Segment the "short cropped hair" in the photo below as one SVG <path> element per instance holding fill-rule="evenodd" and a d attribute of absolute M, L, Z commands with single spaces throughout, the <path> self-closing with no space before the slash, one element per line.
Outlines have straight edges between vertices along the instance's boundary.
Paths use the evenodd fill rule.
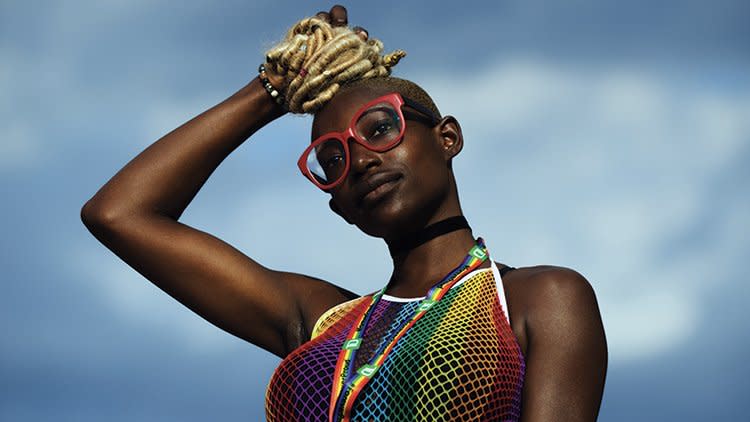
<path fill-rule="evenodd" d="M 428 93 L 421 87 L 415 83 L 409 80 L 388 76 L 383 77 L 376 77 L 364 79 L 359 79 L 345 83 L 340 88 L 337 95 L 342 94 L 354 89 L 364 87 L 378 89 L 384 89 L 388 91 L 397 92 L 409 98 L 430 110 L 437 119 L 442 118 L 438 108 Z"/>

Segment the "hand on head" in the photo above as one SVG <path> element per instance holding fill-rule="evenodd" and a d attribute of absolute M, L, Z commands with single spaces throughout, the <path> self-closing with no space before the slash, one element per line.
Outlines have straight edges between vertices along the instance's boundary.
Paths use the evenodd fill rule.
<path fill-rule="evenodd" d="M 316 16 L 321 19 L 336 27 L 348 25 L 348 16 L 346 8 L 340 5 L 334 5 L 329 12 L 322 11 L 317 13 Z M 356 26 L 351 29 L 365 41 L 368 39 L 368 32 L 363 28 L 359 26 Z"/>
<path fill-rule="evenodd" d="M 348 14 L 346 8 L 341 5 L 334 5 L 328 12 L 324 11 L 319 12 L 314 16 L 328 23 L 334 27 L 344 27 L 348 25 Z M 277 87 L 282 85 L 283 81 L 283 77 L 276 73 L 272 68 L 266 70 L 270 83 Z M 356 26 L 351 29 L 364 41 L 367 41 L 369 36 L 367 30 L 360 26 Z"/>

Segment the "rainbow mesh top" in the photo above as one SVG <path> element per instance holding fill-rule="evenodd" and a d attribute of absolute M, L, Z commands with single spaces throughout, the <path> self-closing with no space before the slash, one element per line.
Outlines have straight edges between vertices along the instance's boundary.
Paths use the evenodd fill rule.
<path fill-rule="evenodd" d="M 519 421 L 525 363 L 506 313 L 507 307 L 500 274 L 493 261 L 490 268 L 474 270 L 460 278 L 434 306 L 401 337 L 378 369 L 358 394 L 349 412 L 336 420 L 369 421 Z M 373 301 L 373 295 L 367 295 L 341 304 L 327 311 L 317 321 L 310 341 L 306 342 L 283 359 L 270 380 L 266 394 L 266 416 L 269 421 L 329 421 L 334 376 L 342 347 L 353 328 Z M 425 298 L 406 299 L 383 295 L 372 311 L 353 363 L 358 368 L 369 361 L 415 312 Z"/>

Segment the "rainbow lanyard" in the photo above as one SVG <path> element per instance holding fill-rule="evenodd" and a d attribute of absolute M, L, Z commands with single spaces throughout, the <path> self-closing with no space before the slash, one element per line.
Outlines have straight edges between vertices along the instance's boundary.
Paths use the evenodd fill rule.
<path fill-rule="evenodd" d="M 362 342 L 362 334 L 374 309 L 385 291 L 387 285 L 374 295 L 370 304 L 353 326 L 343 345 L 338 357 L 334 373 L 330 406 L 329 411 L 329 421 L 334 422 L 335 420 L 348 421 L 355 401 L 359 393 L 382 364 L 395 345 L 416 322 L 420 318 L 434 305 L 465 275 L 476 269 L 489 258 L 483 239 L 480 237 L 468 253 L 463 262 L 439 282 L 431 288 L 410 320 L 404 324 L 398 332 L 380 352 L 374 356 L 370 362 L 361 366 L 356 372 L 352 374 L 352 368 L 356 352 Z"/>

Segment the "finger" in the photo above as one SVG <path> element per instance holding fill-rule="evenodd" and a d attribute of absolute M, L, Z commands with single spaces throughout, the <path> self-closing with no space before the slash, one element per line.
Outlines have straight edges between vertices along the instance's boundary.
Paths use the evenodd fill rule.
<path fill-rule="evenodd" d="M 346 26 L 348 23 L 347 11 L 345 7 L 340 5 L 334 5 L 330 10 L 329 14 L 330 16 L 330 23 L 334 26 Z"/>
<path fill-rule="evenodd" d="M 364 41 L 367 41 L 369 36 L 367 30 L 359 26 L 357 26 L 351 29 Z"/>
<path fill-rule="evenodd" d="M 321 11 L 316 14 L 317 15 L 315 16 L 322 20 L 323 20 L 326 22 L 330 23 L 330 17 L 329 13 L 324 11 Z"/>

